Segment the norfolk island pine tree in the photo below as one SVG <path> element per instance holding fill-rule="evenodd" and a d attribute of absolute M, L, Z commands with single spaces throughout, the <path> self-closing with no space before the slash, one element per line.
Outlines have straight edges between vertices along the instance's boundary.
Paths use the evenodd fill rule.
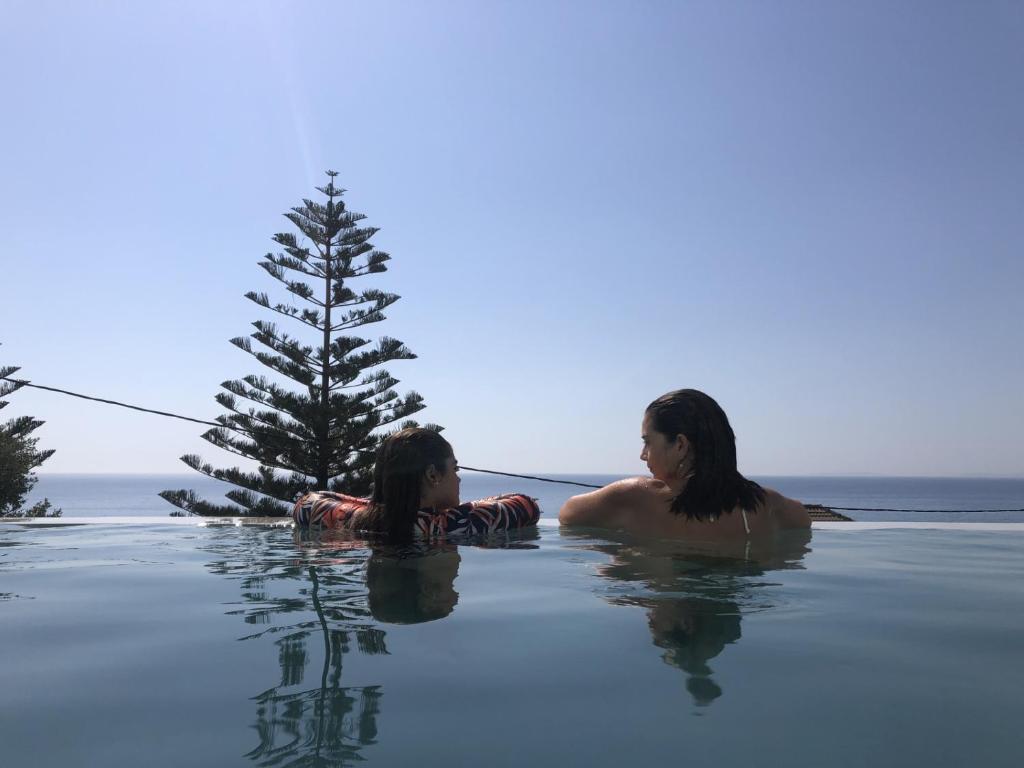
<path fill-rule="evenodd" d="M 316 336 L 312 346 L 279 330 L 275 324 L 258 320 L 250 337 L 233 338 L 230 343 L 251 354 L 274 373 L 281 383 L 256 374 L 224 382 L 216 400 L 229 412 L 216 417 L 221 426 L 207 431 L 202 438 L 220 448 L 257 462 L 258 470 L 217 469 L 193 453 L 180 457 L 188 466 L 204 474 L 237 486 L 225 495 L 238 506 L 214 504 L 201 499 L 191 490 L 166 490 L 159 495 L 190 515 L 287 515 L 296 496 L 311 488 L 364 496 L 370 489 L 374 456 L 381 440 L 396 427 L 418 426 L 407 418 L 425 407 L 422 397 L 414 391 L 400 397 L 393 389 L 398 382 L 382 365 L 416 356 L 396 338 L 382 337 L 376 343 L 348 333 L 357 328 L 385 320 L 384 310 L 400 297 L 372 288 L 356 292 L 348 282 L 386 271 L 390 256 L 369 243 L 377 228 L 357 226 L 366 216 L 348 210 L 342 198 L 345 190 L 334 185 L 337 172 L 327 171 L 328 183 L 317 189 L 327 200 L 319 203 L 308 199 L 285 215 L 306 240 L 300 243 L 293 233 L 279 233 L 272 238 L 284 252 L 268 253 L 259 265 L 304 306 L 272 302 L 266 293 L 250 292 L 245 296 L 261 307 L 285 317 Z"/>

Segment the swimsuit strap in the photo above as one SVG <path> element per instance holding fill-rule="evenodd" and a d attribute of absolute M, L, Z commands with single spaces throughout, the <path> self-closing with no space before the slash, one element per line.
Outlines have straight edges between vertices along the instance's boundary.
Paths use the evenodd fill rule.
<path fill-rule="evenodd" d="M 744 524 L 746 534 L 749 536 L 751 532 L 749 526 L 748 520 L 747 513 L 745 509 L 741 508 L 741 512 Z M 711 513 L 708 517 L 709 522 L 715 522 L 718 518 L 718 516 Z"/>

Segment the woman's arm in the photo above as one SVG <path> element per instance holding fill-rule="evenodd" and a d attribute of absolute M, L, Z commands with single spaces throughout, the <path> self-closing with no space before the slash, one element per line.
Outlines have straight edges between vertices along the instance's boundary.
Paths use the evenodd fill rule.
<path fill-rule="evenodd" d="M 418 514 L 416 526 L 421 535 L 427 538 L 440 538 L 465 534 L 488 534 L 536 525 L 542 511 L 534 498 L 521 494 L 504 494 L 496 497 L 463 503 L 458 507 L 434 511 L 422 510 Z"/>
<path fill-rule="evenodd" d="M 618 481 L 595 491 L 571 497 L 562 507 L 559 513 L 559 522 L 565 525 L 581 525 L 599 527 L 620 527 L 626 514 L 639 508 L 646 497 L 651 480 L 642 478 L 631 478 Z"/>

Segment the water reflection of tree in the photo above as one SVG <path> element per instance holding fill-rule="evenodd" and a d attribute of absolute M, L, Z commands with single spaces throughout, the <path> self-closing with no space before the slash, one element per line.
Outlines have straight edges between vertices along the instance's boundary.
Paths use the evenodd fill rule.
<path fill-rule="evenodd" d="M 217 557 L 206 566 L 214 573 L 241 581 L 241 607 L 227 612 L 260 629 L 239 639 L 247 641 L 274 638 L 280 670 L 279 683 L 254 697 L 259 745 L 245 755 L 258 765 L 288 768 L 303 766 L 344 766 L 364 759 L 360 751 L 376 742 L 382 695 L 382 686 L 342 686 L 343 658 L 355 648 L 361 654 L 375 656 L 388 654 L 382 624 L 411 624 L 441 619 L 453 612 L 459 598 L 454 586 L 461 559 L 457 546 L 441 542 L 402 548 L 372 546 L 346 532 L 257 527 L 232 528 L 212 531 L 213 542 L 205 549 Z M 537 531 L 529 529 L 466 542 L 482 547 L 532 548 Z M 318 686 L 305 681 L 313 638 L 319 634 L 324 648 Z"/>
<path fill-rule="evenodd" d="M 665 662 L 687 674 L 686 686 L 696 706 L 708 706 L 724 693 L 714 678 L 709 662 L 741 638 L 741 616 L 745 612 L 770 608 L 762 588 L 771 584 L 761 578 L 773 570 L 802 568 L 802 556 L 809 551 L 810 531 L 790 532 L 773 540 L 706 545 L 680 542 L 658 542 L 624 538 L 606 542 L 589 541 L 581 546 L 610 555 L 611 562 L 598 568 L 598 574 L 614 584 L 614 590 L 602 596 L 612 604 L 644 607 L 647 612 L 648 624 L 654 644 L 662 650 Z"/>
<path fill-rule="evenodd" d="M 375 628 L 357 627 L 347 629 L 331 628 L 326 615 L 338 610 L 321 602 L 318 566 L 310 565 L 308 571 L 311 587 L 308 592 L 319 622 L 324 645 L 319 687 L 296 691 L 291 689 L 302 687 L 307 660 L 306 641 L 311 633 L 303 630 L 286 635 L 277 641 L 281 671 L 281 683 L 254 697 L 257 704 L 257 731 L 261 744 L 246 755 L 262 766 L 345 765 L 361 758 L 359 752 L 365 746 L 375 743 L 381 694 L 380 686 L 346 687 L 341 685 L 344 654 L 350 653 L 353 637 L 361 653 L 372 654 L 386 653 L 383 632 Z"/>
<path fill-rule="evenodd" d="M 261 766 L 343 766 L 363 759 L 360 751 L 376 742 L 382 692 L 380 686 L 342 686 L 343 658 L 354 649 L 365 655 L 386 655 L 385 633 L 375 625 L 369 611 L 364 573 L 370 551 L 364 542 L 339 537 L 326 540 L 283 528 L 243 528 L 217 532 L 209 550 L 219 556 L 207 566 L 213 573 L 241 580 L 242 606 L 228 614 L 240 615 L 247 624 L 263 628 L 239 639 L 247 641 L 274 637 L 280 670 L 279 683 L 254 697 L 259 745 L 245 755 Z M 316 682 L 305 680 L 313 636 L 321 637 L 323 659 Z"/>
<path fill-rule="evenodd" d="M 363 760 L 362 749 L 376 743 L 383 690 L 380 685 L 342 686 L 343 658 L 354 650 L 375 657 L 388 654 L 382 624 L 410 624 L 441 619 L 453 612 L 459 597 L 453 586 L 461 560 L 457 546 L 441 542 L 402 548 L 375 546 L 342 531 L 314 531 L 276 527 L 232 527 L 210 531 L 211 541 L 204 549 L 215 557 L 207 566 L 213 573 L 240 581 L 242 601 L 227 614 L 240 616 L 257 630 L 239 639 L 244 641 L 272 639 L 278 651 L 279 683 L 254 697 L 259 745 L 245 755 L 260 766 L 290 768 L 301 766 L 342 766 Z M 534 528 L 459 543 L 498 548 L 533 548 Z M 321 640 L 323 659 L 317 684 L 305 679 L 315 636 Z"/>

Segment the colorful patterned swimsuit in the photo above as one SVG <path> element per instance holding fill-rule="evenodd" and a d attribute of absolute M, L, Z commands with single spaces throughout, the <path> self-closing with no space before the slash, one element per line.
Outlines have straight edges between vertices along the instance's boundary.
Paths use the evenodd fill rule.
<path fill-rule="evenodd" d="M 534 498 L 519 494 L 506 494 L 485 499 L 463 503 L 457 507 L 442 510 L 422 509 L 417 514 L 414 535 L 424 538 L 438 538 L 468 534 L 485 534 L 536 525 L 541 512 Z M 293 509 L 293 518 L 299 526 L 320 526 L 326 528 L 351 528 L 355 513 L 365 511 L 371 502 L 367 499 L 330 492 L 310 492 L 299 498 Z"/>

